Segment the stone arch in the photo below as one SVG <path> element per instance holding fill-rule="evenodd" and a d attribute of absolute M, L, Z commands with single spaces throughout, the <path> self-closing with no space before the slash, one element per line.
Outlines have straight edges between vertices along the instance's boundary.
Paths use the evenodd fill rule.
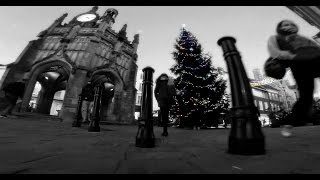
<path fill-rule="evenodd" d="M 121 106 L 121 102 L 124 86 L 123 82 L 121 78 L 113 69 L 109 69 L 105 68 L 107 69 L 100 69 L 93 72 L 91 76 L 89 81 L 90 81 L 95 85 L 101 83 L 108 83 L 113 84 L 114 88 L 113 97 L 113 102 L 110 101 L 107 106 L 103 106 L 100 108 L 104 108 L 102 110 L 101 118 L 113 121 L 118 121 L 120 117 L 121 112 L 120 108 Z"/>
<path fill-rule="evenodd" d="M 57 78 L 63 78 L 59 80 L 68 80 L 69 77 L 72 70 L 72 65 L 62 60 L 45 60 L 47 61 L 43 61 L 35 63 L 32 67 L 29 73 L 29 78 L 24 95 L 22 99 L 21 110 L 19 111 L 24 112 L 26 112 L 30 102 L 34 88 L 38 79 L 40 75 L 46 72 L 49 72 L 54 71 L 62 75 Z M 49 69 L 51 68 L 58 68 L 56 69 Z"/>
<path fill-rule="evenodd" d="M 93 78 L 100 75 L 107 75 L 114 78 L 115 88 L 115 90 L 123 90 L 124 84 L 120 76 L 112 69 L 101 69 L 94 71 L 91 76 L 90 81 L 98 81 Z"/>

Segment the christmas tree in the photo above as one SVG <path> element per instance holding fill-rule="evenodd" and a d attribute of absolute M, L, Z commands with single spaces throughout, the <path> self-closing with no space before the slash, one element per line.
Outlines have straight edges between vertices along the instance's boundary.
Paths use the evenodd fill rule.
<path fill-rule="evenodd" d="M 227 109 L 229 105 L 229 100 L 225 93 L 226 85 L 226 81 L 221 78 L 221 71 L 220 71 L 212 66 L 211 56 L 203 53 L 203 49 L 194 35 L 183 27 L 179 36 L 176 40 L 174 47 L 173 58 L 176 62 L 170 69 L 173 74 L 176 75 L 175 82 L 175 86 L 177 91 L 176 100 L 170 111 L 170 116 L 176 119 L 181 127 L 185 127 L 204 126 L 202 125 L 211 126 L 217 119 L 219 114 Z"/>

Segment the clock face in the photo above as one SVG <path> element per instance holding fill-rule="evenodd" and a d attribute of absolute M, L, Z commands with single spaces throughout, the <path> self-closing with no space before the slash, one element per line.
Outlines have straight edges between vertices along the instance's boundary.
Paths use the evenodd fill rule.
<path fill-rule="evenodd" d="M 96 15 L 94 14 L 82 14 L 84 15 L 80 15 L 77 19 L 78 21 L 83 22 L 87 22 L 95 19 L 96 17 Z"/>

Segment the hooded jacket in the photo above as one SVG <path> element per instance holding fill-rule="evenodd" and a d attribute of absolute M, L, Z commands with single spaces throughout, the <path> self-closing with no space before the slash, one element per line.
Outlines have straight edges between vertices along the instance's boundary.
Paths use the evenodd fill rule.
<path fill-rule="evenodd" d="M 159 107 L 164 106 L 171 106 L 173 102 L 173 96 L 177 95 L 176 94 L 176 91 L 172 79 L 162 80 L 161 80 L 158 78 L 156 82 L 156 85 L 154 93 L 159 106 Z"/>

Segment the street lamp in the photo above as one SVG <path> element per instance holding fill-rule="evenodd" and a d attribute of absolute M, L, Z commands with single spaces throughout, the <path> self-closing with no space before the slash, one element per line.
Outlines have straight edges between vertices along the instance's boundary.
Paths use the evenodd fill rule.
<path fill-rule="evenodd" d="M 150 67 L 147 67 L 143 69 L 144 76 L 143 77 L 143 87 L 142 94 L 141 115 L 141 119 L 139 120 L 138 131 L 136 137 L 136 144 L 135 142 L 136 147 L 147 148 L 151 148 L 155 147 L 155 138 L 153 130 L 153 116 L 152 111 L 153 105 L 152 107 L 153 90 L 152 92 L 153 80 L 152 82 L 153 77 L 154 69 Z"/>
<path fill-rule="evenodd" d="M 250 86 L 249 80 L 245 71 L 241 58 L 240 54 L 237 50 L 235 44 L 236 40 L 232 37 L 224 37 L 218 40 L 218 45 L 222 47 L 224 58 L 227 64 L 229 74 L 229 78 L 231 87 L 232 103 L 232 107 L 230 111 L 231 121 L 231 129 L 229 137 L 228 148 L 228 152 L 232 154 L 253 155 L 261 154 L 265 154 L 265 141 L 264 136 L 262 132 L 260 123 L 258 117 L 256 108 L 253 102 L 252 90 Z"/>
<path fill-rule="evenodd" d="M 104 86 L 101 82 L 94 87 L 94 103 L 93 108 L 92 119 L 89 124 L 88 131 L 89 132 L 100 132 L 100 128 L 99 124 L 100 120 L 101 102 L 102 91 L 103 91 L 105 87 Z"/>

